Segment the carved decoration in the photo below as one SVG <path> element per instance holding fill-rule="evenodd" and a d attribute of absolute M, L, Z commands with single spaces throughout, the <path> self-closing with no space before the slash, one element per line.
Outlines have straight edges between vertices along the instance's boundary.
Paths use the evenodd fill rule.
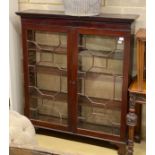
<path fill-rule="evenodd" d="M 134 143 L 132 140 L 128 140 L 128 146 L 127 155 L 133 155 L 133 151 Z"/>
<path fill-rule="evenodd" d="M 127 114 L 126 121 L 127 121 L 127 125 L 130 126 L 136 126 L 137 122 L 137 115 L 134 113 L 129 112 L 131 113 Z"/>
<path fill-rule="evenodd" d="M 130 111 L 135 111 L 135 103 L 136 105 L 135 99 L 136 101 L 136 96 L 132 94 L 130 94 L 129 107 Z"/>

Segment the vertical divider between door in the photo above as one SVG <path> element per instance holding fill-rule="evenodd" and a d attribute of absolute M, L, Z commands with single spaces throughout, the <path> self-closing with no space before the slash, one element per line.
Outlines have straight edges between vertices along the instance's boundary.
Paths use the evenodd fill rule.
<path fill-rule="evenodd" d="M 69 128 L 70 131 L 76 133 L 77 129 L 77 78 L 78 60 L 78 34 L 76 29 L 72 28 L 69 31 L 68 35 L 67 50 L 67 58 L 68 76 L 68 108 Z"/>

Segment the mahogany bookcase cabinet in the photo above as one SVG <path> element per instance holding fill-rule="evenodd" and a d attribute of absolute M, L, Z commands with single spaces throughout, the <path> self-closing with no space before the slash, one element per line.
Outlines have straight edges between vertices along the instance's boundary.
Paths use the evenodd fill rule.
<path fill-rule="evenodd" d="M 111 142 L 118 146 L 118 153 L 121 155 L 125 155 L 126 150 L 127 134 L 126 115 L 128 111 L 128 89 L 131 73 L 131 57 L 134 29 L 134 22 L 137 17 L 136 15 L 132 15 L 102 14 L 98 16 L 85 17 L 71 16 L 66 15 L 62 12 L 41 11 L 27 10 L 28 11 L 17 12 L 17 14 L 21 16 L 22 32 L 23 53 L 24 75 L 25 103 L 25 115 L 30 118 L 34 126 L 41 128 L 78 135 Z"/>

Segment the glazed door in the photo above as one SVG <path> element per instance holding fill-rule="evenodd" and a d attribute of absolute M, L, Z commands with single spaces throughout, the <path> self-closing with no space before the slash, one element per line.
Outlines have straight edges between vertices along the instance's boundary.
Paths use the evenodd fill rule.
<path fill-rule="evenodd" d="M 26 44 L 24 54 L 25 83 L 25 113 L 32 121 L 36 126 L 64 130 L 68 130 L 68 121 L 69 123 L 68 116 L 69 111 L 68 108 L 68 69 L 67 60 L 68 36 L 68 32 L 65 28 L 61 28 L 51 27 L 49 28 L 41 26 L 37 26 L 37 30 L 31 26 L 23 30 L 25 35 L 23 40 Z"/>
<path fill-rule="evenodd" d="M 125 38 L 121 35 L 115 34 L 115 32 L 109 33 L 105 31 L 99 30 L 90 30 L 80 29 L 78 35 L 78 52 L 77 83 L 77 130 L 78 134 L 84 134 L 90 136 L 94 136 L 100 138 L 110 138 L 115 140 L 120 138 L 121 134 L 123 112 L 122 105 L 125 104 L 122 96 L 124 87 L 123 86 L 124 78 L 123 73 L 124 51 L 125 47 L 124 43 Z"/>

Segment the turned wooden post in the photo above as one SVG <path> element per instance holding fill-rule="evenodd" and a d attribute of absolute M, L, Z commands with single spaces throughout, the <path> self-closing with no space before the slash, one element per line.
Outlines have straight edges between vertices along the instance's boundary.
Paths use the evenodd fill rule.
<path fill-rule="evenodd" d="M 137 123 L 137 115 L 135 113 L 135 103 L 136 105 L 135 99 L 135 95 L 131 94 L 130 94 L 129 109 L 129 113 L 127 115 L 127 125 L 129 126 L 128 131 L 129 129 L 128 134 L 128 144 L 127 155 L 133 155 L 134 147 L 134 129 Z"/>
<path fill-rule="evenodd" d="M 145 69 L 146 57 L 145 52 L 146 54 L 146 29 L 142 28 L 141 28 L 137 31 L 136 36 L 136 42 L 137 52 L 136 50 L 137 58 L 137 93 L 143 93 L 145 89 L 144 86 L 144 84 L 146 80 L 144 79 L 146 79 L 145 75 L 146 70 Z M 142 106 L 141 104 L 137 104 L 136 107 L 136 113 L 138 117 L 138 121 L 137 125 L 135 129 L 135 140 L 136 142 L 140 142 L 141 140 L 141 121 L 142 115 L 141 117 L 142 110 Z"/>
<path fill-rule="evenodd" d="M 130 86 L 129 89 L 130 96 L 129 107 L 129 112 L 127 115 L 127 124 L 129 128 L 128 135 L 128 144 L 127 155 L 133 155 L 134 147 L 134 142 L 135 132 L 136 134 L 136 139 L 140 141 L 141 125 L 141 108 L 142 110 L 141 104 L 145 103 L 146 101 L 145 97 L 146 93 L 146 89 L 145 70 L 145 52 L 146 34 L 146 30 L 144 29 L 139 29 L 136 34 L 137 56 L 137 78 L 136 78 L 132 81 Z M 137 118 L 138 120 L 138 126 L 136 126 L 137 124 Z M 136 103 L 138 103 L 137 105 L 136 107 Z M 137 106 L 137 111 L 136 109 Z M 137 117 L 138 114 L 138 119 Z"/>
<path fill-rule="evenodd" d="M 136 41 L 137 45 L 136 43 L 137 49 L 137 78 L 138 86 L 138 90 L 141 91 L 143 90 L 143 82 L 145 78 L 144 79 L 145 65 L 145 52 L 146 46 L 145 48 L 146 38 L 146 29 L 139 29 L 137 33 L 136 34 Z"/>

